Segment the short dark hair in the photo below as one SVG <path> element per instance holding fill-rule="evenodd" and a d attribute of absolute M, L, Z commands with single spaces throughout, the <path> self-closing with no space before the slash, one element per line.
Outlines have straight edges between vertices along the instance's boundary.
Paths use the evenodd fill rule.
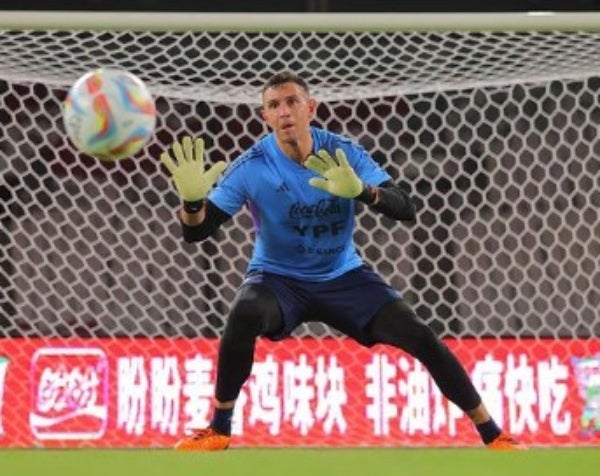
<path fill-rule="evenodd" d="M 287 83 L 294 83 L 298 85 L 304 89 L 306 93 L 310 93 L 308 85 L 306 81 L 302 77 L 295 73 L 290 71 L 285 70 L 274 74 L 265 81 L 262 91 L 263 95 L 268 88 L 280 85 Z"/>

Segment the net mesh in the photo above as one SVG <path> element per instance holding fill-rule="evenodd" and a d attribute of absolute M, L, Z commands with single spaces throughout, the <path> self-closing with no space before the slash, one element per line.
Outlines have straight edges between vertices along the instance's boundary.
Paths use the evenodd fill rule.
<path fill-rule="evenodd" d="M 277 70 L 287 68 L 302 72 L 312 86 L 316 96 L 327 101 L 346 100 L 498 85 L 595 76 L 600 68 L 600 60 L 597 54 L 600 38 L 596 33 L 521 32 L 377 33 L 370 32 L 324 33 L 170 32 L 57 31 L 6 31 L 0 39 L 0 68 L 4 79 L 16 82 L 40 81 L 51 86 L 68 86 L 80 75 L 99 66 L 123 68 L 135 73 L 147 82 L 157 95 L 217 103 L 256 103 L 259 97 L 257 93 L 268 75 Z"/>
<path fill-rule="evenodd" d="M 413 226 L 400 225 L 360 208 L 355 239 L 364 258 L 398 289 L 441 337 L 462 339 L 509 338 L 591 338 L 600 336 L 600 222 L 599 217 L 600 35 L 589 33 L 237 33 L 161 33 L 61 31 L 1 31 L 0 36 L 0 97 L 2 101 L 0 147 L 0 243 L 0 337 L 19 338 L 121 337 L 182 338 L 219 336 L 252 249 L 251 217 L 245 211 L 223 226 L 214 238 L 200 244 L 183 244 L 175 214 L 180 202 L 157 157 L 174 139 L 189 134 L 206 138 L 208 161 L 231 160 L 267 131 L 255 109 L 263 79 L 277 69 L 290 68 L 305 75 L 319 100 L 316 124 L 358 140 L 415 199 L 419 217 Z M 146 80 L 156 98 L 159 120 L 154 140 L 136 158 L 109 165 L 78 153 L 65 137 L 60 110 L 69 85 L 81 74 L 99 66 L 123 67 Z M 298 327 L 294 337 L 339 337 L 336 332 L 316 322 Z M 302 353 L 302 338 L 289 345 Z"/>

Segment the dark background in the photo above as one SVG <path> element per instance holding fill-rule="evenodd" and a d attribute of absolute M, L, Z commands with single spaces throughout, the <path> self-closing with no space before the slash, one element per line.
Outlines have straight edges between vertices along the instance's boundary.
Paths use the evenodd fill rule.
<path fill-rule="evenodd" d="M 258 1 L 244 0 L 222 0 L 218 1 L 182 0 L 60 0 L 51 2 L 50 7 L 47 0 L 26 1 L 4 0 L 1 9 L 12 10 L 99 10 L 110 11 L 171 11 L 224 12 L 352 12 L 471 12 L 550 11 L 593 11 L 600 10 L 600 0 L 556 0 L 552 1 L 534 0 L 506 0 L 502 1 L 490 0 L 486 1 L 478 0 L 447 1 L 437 0 L 367 0 L 262 0 Z"/>

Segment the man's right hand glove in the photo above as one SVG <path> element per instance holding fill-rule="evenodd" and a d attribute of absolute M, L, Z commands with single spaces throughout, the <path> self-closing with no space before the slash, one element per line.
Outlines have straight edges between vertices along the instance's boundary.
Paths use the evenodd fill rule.
<path fill-rule="evenodd" d="M 186 202 L 195 202 L 204 199 L 227 167 L 226 162 L 220 161 L 211 166 L 207 171 L 204 171 L 203 155 L 204 153 L 204 141 L 200 138 L 196 139 L 192 145 L 192 137 L 186 136 L 179 142 L 174 142 L 172 147 L 177 163 L 172 159 L 168 151 L 163 152 L 160 157 L 161 161 L 171 173 L 175 185 L 181 198 Z"/>
<path fill-rule="evenodd" d="M 349 163 L 343 150 L 339 148 L 335 151 L 337 162 L 326 150 L 319 150 L 316 155 L 310 155 L 304 163 L 305 167 L 315 172 L 321 176 L 309 179 L 309 184 L 314 187 L 325 191 L 331 194 L 339 197 L 352 199 L 360 195 L 364 188 L 363 184 Z"/>

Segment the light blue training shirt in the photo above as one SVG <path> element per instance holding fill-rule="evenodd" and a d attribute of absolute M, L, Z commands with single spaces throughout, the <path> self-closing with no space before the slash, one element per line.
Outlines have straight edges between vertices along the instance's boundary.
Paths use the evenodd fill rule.
<path fill-rule="evenodd" d="M 353 239 L 355 215 L 355 203 L 353 199 L 340 198 L 310 186 L 308 180 L 319 175 L 288 157 L 278 147 L 274 134 L 270 133 L 234 160 L 208 197 L 211 202 L 229 215 L 233 215 L 245 205 L 249 207 L 255 226 L 255 245 L 247 271 L 263 271 L 307 281 L 328 281 L 364 264 L 357 252 Z M 334 158 L 336 148 L 341 148 L 358 176 L 365 184 L 378 185 L 392 178 L 371 158 L 364 148 L 344 137 L 312 126 L 313 152 L 324 149 Z"/>

